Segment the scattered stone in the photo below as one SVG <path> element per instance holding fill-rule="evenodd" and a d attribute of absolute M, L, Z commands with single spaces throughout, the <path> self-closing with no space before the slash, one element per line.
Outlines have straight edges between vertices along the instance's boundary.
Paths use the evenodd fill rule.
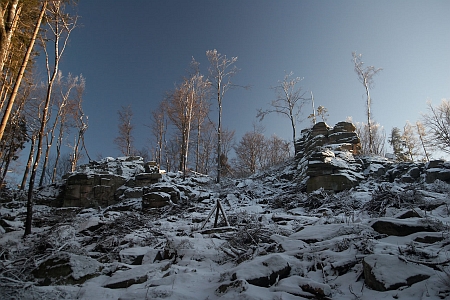
<path fill-rule="evenodd" d="M 142 265 L 125 271 L 118 271 L 114 273 L 112 277 L 103 284 L 103 287 L 114 289 L 123 288 L 127 288 L 131 286 L 131 285 L 143 283 L 147 281 L 149 273 L 154 272 L 158 270 L 166 269 L 168 264 L 171 264 L 163 261 L 162 263 L 158 263 Z"/>
<path fill-rule="evenodd" d="M 143 263 L 143 259 L 144 257 L 151 248 L 149 247 L 132 247 L 134 248 L 129 248 L 121 250 L 119 253 L 120 261 L 127 264 L 134 265 L 140 265 Z"/>
<path fill-rule="evenodd" d="M 414 263 L 407 263 L 398 259 L 395 255 L 373 254 L 364 258 L 363 263 L 365 283 L 368 287 L 374 290 L 379 291 L 395 290 L 403 286 L 410 286 L 416 283 L 427 279 L 435 273 L 433 269 L 422 265 L 418 265 Z"/>
<path fill-rule="evenodd" d="M 239 280 L 238 279 L 247 281 L 250 284 L 262 287 L 267 287 L 271 286 L 281 279 L 288 277 L 291 269 L 289 264 L 280 254 L 270 254 L 265 256 L 261 256 L 249 261 L 244 262 L 228 272 L 231 273 L 231 281 Z"/>
<path fill-rule="evenodd" d="M 100 275 L 101 264 L 92 258 L 65 252 L 60 252 L 51 256 L 41 263 L 39 265 L 37 269 L 33 271 L 33 275 L 38 279 L 40 285 L 57 285 L 80 284 L 91 278 Z"/>
<path fill-rule="evenodd" d="M 389 218 L 380 218 L 375 221 L 371 226 L 374 230 L 381 234 L 384 234 L 396 236 L 406 236 L 414 233 L 421 232 L 435 232 L 436 230 L 429 225 L 418 224 L 417 220 L 409 221 L 413 219 L 405 219 L 405 220 Z"/>
<path fill-rule="evenodd" d="M 222 294 L 226 293 L 230 291 L 235 291 L 233 292 L 241 293 L 247 290 L 248 290 L 248 285 L 247 281 L 243 280 L 236 280 L 220 285 L 216 290 L 216 294 Z"/>
<path fill-rule="evenodd" d="M 320 283 L 311 279 L 298 276 L 291 276 L 285 279 L 281 279 L 277 285 L 271 288 L 274 291 L 283 291 L 293 295 L 310 299 L 331 299 L 332 293 L 331 287 L 327 284 Z"/>

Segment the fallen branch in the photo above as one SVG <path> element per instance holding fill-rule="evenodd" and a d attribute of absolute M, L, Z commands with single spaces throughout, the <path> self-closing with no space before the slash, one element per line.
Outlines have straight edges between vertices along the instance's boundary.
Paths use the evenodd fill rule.
<path fill-rule="evenodd" d="M 417 260 L 409 259 L 402 255 L 399 255 L 398 258 L 403 261 L 407 263 L 412 263 L 421 264 L 430 267 L 434 268 L 438 266 L 445 265 L 450 263 L 450 259 L 442 262 L 429 262 L 421 261 Z"/>

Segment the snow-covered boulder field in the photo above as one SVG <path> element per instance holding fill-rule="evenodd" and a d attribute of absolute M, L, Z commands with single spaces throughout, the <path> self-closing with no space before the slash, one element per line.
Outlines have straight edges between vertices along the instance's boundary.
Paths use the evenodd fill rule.
<path fill-rule="evenodd" d="M 44 187 L 36 191 L 32 234 L 23 239 L 26 204 L 23 196 L 15 191 L 3 193 L 0 200 L 0 299 L 368 299 L 450 299 L 450 163 L 438 160 L 426 163 L 395 163 L 385 158 L 357 156 L 361 146 L 352 123 L 341 122 L 332 127 L 322 122 L 304 131 L 297 143 L 297 156 L 284 164 L 242 179 L 223 179 L 219 185 L 207 176 L 192 174 L 184 177 L 176 173 L 161 174 L 156 163 L 146 163 L 139 157 L 108 158 L 82 166 L 78 171 L 67 175 L 62 183 Z"/>
<path fill-rule="evenodd" d="M 413 184 L 400 178 L 406 174 L 417 176 L 401 166 L 382 164 L 361 168 L 359 184 L 348 190 L 332 194 L 322 189 L 304 193 L 304 182 L 297 176 L 299 160 L 292 160 L 283 165 L 244 179 L 226 179 L 219 185 L 205 177 L 189 176 L 185 179 L 176 174 L 163 174 L 158 183 L 143 186 L 129 184 L 121 188 L 121 195 L 130 195 L 111 205 L 90 207 L 57 207 L 46 205 L 44 194 L 34 209 L 33 233 L 24 239 L 25 202 L 17 195 L 2 201 L 0 211 L 0 299 L 371 299 L 450 299 L 450 251 L 449 222 L 450 186 L 442 180 L 428 182 L 424 165 Z M 44 192 L 51 199 L 56 193 L 47 187 Z M 129 174 L 123 181 L 128 182 L 135 167 L 127 168 Z M 444 161 L 431 170 L 446 169 Z M 402 174 L 391 181 L 387 178 L 395 172 Z M 118 162 L 111 159 L 107 162 L 117 167 Z M 127 166 L 130 161 L 121 160 Z"/>

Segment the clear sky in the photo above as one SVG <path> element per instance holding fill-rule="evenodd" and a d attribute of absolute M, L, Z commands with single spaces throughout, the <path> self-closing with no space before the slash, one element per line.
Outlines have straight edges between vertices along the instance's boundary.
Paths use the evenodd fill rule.
<path fill-rule="evenodd" d="M 352 51 L 362 52 L 364 64 L 384 68 L 374 79 L 375 85 L 371 93 L 373 100 L 372 112 L 374 120 L 384 126 L 388 134 L 393 126 L 402 128 L 407 120 L 415 122 L 426 109 L 426 101 L 431 100 L 436 104 L 450 96 L 450 1 L 379 0 L 375 1 L 232 0 L 160 0 L 133 0 L 125 1 L 103 0 L 80 0 L 78 10 L 82 26 L 73 31 L 69 45 L 64 55 L 61 67 L 62 73 L 83 74 L 87 80 L 83 106 L 89 118 L 89 128 L 86 134 L 87 147 L 91 157 L 104 156 L 116 156 L 120 154 L 113 141 L 118 133 L 118 109 L 131 103 L 134 114 L 136 149 L 149 145 L 150 133 L 151 111 L 156 109 L 165 92 L 171 90 L 184 74 L 192 57 L 199 61 L 202 72 L 207 73 L 208 63 L 204 52 L 213 48 L 226 55 L 239 57 L 236 66 L 241 70 L 233 80 L 237 84 L 253 86 L 250 90 L 231 90 L 225 95 L 223 119 L 225 127 L 236 130 L 237 140 L 246 132 L 252 130 L 257 108 L 266 108 L 275 95 L 271 88 L 290 70 L 297 76 L 305 77 L 300 86 L 306 91 L 313 90 L 316 106 L 323 104 L 329 111 L 328 123 L 332 125 L 351 116 L 357 123 L 365 120 L 364 88 L 357 78 L 351 58 Z M 268 136 L 274 133 L 288 140 L 292 136 L 289 121 L 281 116 L 273 115 L 263 121 Z M 303 129 L 310 124 L 306 121 L 298 127 Z M 312 112 L 307 106 L 304 117 Z"/>

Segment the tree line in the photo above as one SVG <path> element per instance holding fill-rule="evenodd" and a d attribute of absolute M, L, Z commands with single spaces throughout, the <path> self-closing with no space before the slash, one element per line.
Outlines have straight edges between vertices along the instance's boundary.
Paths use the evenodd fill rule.
<path fill-rule="evenodd" d="M 172 91 L 167 91 L 158 108 L 152 111 L 152 123 L 147 125 L 151 132 L 153 143 L 149 154 L 147 149 L 137 150 L 133 145 L 134 138 L 133 133 L 134 126 L 132 118 L 133 114 L 131 106 L 123 107 L 118 111 L 119 122 L 118 129 L 118 135 L 114 141 L 123 155 L 138 155 L 155 160 L 161 167 L 168 171 L 174 172 L 181 171 L 185 177 L 188 171 L 215 176 L 218 183 L 222 176 L 230 175 L 237 176 L 247 175 L 286 160 L 290 155 L 289 144 L 276 136 L 266 139 L 262 133 L 263 129 L 255 125 L 255 131 L 246 133 L 238 143 L 234 141 L 235 131 L 222 127 L 222 115 L 223 101 L 228 90 L 232 88 L 249 88 L 232 83 L 232 79 L 238 70 L 235 65 L 237 57 L 228 58 L 215 49 L 206 51 L 206 56 L 209 62 L 208 75 L 204 75 L 200 72 L 199 63 L 193 58 L 189 65 L 189 69 Z M 218 113 L 218 120 L 213 122 L 210 116 L 214 105 Z M 230 159 L 230 153 L 233 149 L 237 156 Z"/>

